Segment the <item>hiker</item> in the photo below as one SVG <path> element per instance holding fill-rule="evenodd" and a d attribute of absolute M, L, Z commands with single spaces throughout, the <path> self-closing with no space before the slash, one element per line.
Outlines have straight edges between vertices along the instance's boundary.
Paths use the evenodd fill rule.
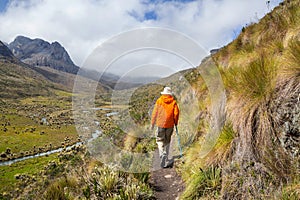
<path fill-rule="evenodd" d="M 163 168 L 168 167 L 167 160 L 168 162 L 168 157 L 171 138 L 173 131 L 174 125 L 177 126 L 179 117 L 179 109 L 177 104 L 173 96 L 172 91 L 170 87 L 165 87 L 163 91 L 160 93 L 162 94 L 160 98 L 156 101 L 152 114 L 151 125 L 151 130 L 153 130 L 155 125 L 157 126 L 156 135 L 156 142 L 158 146 L 159 154 L 161 161 L 161 167 Z"/>

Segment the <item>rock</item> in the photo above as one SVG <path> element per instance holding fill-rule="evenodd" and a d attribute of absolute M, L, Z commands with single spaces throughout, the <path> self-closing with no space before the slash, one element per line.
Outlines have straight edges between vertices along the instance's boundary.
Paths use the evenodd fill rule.
<path fill-rule="evenodd" d="M 164 177 L 168 179 L 173 177 L 170 173 L 169 175 L 165 175 Z"/>

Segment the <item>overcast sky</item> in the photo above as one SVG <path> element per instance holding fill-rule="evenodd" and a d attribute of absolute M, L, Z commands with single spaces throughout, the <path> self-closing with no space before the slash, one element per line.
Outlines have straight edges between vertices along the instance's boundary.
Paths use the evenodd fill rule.
<path fill-rule="evenodd" d="M 69 53 L 75 64 L 81 66 L 92 51 L 103 42 L 116 35 L 126 31 L 143 27 L 159 27 L 171 29 L 187 35 L 199 43 L 202 47 L 208 51 L 213 48 L 218 48 L 224 46 L 235 38 L 243 26 L 257 21 L 281 2 L 281 0 L 270 0 L 268 4 L 266 0 L 0 0 L 0 40 L 9 43 L 18 35 L 23 35 L 32 38 L 40 38 L 52 42 L 57 41 L 63 45 Z"/>

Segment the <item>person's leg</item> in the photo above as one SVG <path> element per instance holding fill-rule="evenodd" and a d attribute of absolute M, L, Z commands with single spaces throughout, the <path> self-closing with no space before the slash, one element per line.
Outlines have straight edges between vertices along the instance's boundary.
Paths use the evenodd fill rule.
<path fill-rule="evenodd" d="M 168 158 L 170 145 L 172 133 L 173 133 L 173 128 L 167 128 L 165 132 L 165 136 L 164 151 L 165 155 L 166 154 L 168 160 Z"/>
<path fill-rule="evenodd" d="M 167 159 L 166 142 L 166 130 L 167 130 L 166 128 L 162 128 L 158 127 L 157 131 L 156 142 L 158 146 L 159 151 L 159 155 L 161 159 L 161 163 L 160 164 L 162 168 L 166 167 L 167 166 L 166 163 Z"/>
<path fill-rule="evenodd" d="M 158 127 L 157 129 L 156 136 L 156 144 L 157 142 L 159 152 L 159 156 L 162 157 L 165 152 L 164 152 L 165 136 L 165 129 L 163 128 Z"/>

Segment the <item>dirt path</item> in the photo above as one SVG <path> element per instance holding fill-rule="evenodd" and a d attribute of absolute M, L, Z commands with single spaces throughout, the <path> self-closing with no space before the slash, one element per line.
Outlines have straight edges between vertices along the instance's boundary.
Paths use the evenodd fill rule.
<path fill-rule="evenodd" d="M 174 200 L 179 199 L 180 194 L 183 192 L 184 188 L 184 183 L 180 176 L 177 174 L 176 169 L 176 162 L 173 161 L 179 159 L 179 152 L 175 150 L 177 149 L 177 145 L 175 145 L 175 141 L 176 137 L 173 135 L 170 148 L 170 153 L 169 158 L 171 163 L 169 168 L 160 168 L 160 160 L 158 155 L 158 151 L 156 151 L 153 165 L 153 169 L 154 169 L 151 174 L 150 183 L 153 188 L 155 195 L 156 199 L 161 200 Z"/>

